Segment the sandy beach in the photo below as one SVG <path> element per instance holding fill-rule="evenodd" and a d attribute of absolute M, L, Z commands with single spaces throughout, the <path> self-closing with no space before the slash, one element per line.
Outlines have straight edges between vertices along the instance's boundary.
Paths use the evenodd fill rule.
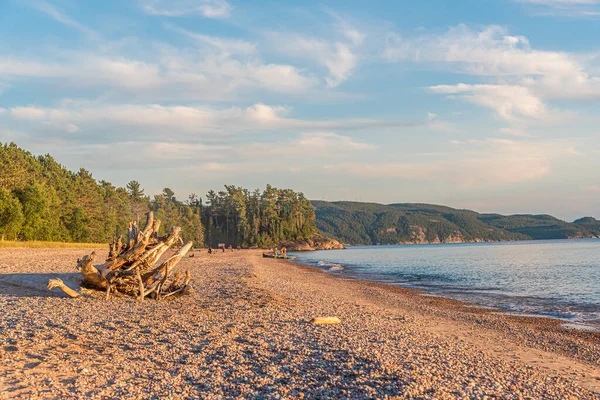
<path fill-rule="evenodd" d="M 81 249 L 0 249 L 0 398 L 54 399 L 241 398 L 394 398 L 447 399 L 535 398 L 600 399 L 600 333 L 562 328 L 559 320 L 508 315 L 460 302 L 428 296 L 413 290 L 334 277 L 318 270 L 281 260 L 263 259 L 259 250 L 209 254 L 198 252 L 182 260 L 178 267 L 192 271 L 195 295 L 170 301 L 143 301 L 118 296 L 105 301 L 101 293 L 87 292 L 84 298 L 70 299 L 61 292 L 46 292 L 47 279 L 58 276 L 73 287 L 77 279 L 76 260 L 87 252 Z M 311 325 L 310 319 L 324 316 L 337 316 L 342 322 L 336 325 Z"/>

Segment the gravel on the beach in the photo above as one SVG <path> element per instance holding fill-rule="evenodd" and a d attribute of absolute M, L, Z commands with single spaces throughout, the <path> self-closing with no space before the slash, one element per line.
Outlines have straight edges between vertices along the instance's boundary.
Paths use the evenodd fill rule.
<path fill-rule="evenodd" d="M 83 298 L 70 299 L 60 292 L 47 292 L 44 286 L 48 278 L 58 276 L 73 287 L 78 275 L 73 266 L 86 250 L 0 249 L 0 398 L 52 399 L 323 398 L 512 399 L 599 399 L 594 372 L 600 370 L 600 334 L 565 330 L 555 321 L 510 317 L 449 301 L 421 296 L 412 291 L 333 277 L 316 270 L 282 261 L 262 259 L 259 250 L 211 254 L 197 252 L 181 261 L 178 268 L 192 272 L 194 295 L 170 301 L 142 301 L 116 296 L 106 301 L 102 293 L 86 292 Z M 336 316 L 342 323 L 333 325 L 311 325 L 313 317 Z"/>

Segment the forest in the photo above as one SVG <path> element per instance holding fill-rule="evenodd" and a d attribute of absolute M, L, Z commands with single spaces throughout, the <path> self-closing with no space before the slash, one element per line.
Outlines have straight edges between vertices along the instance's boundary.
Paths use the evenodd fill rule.
<path fill-rule="evenodd" d="M 582 238 L 600 237 L 600 221 L 590 217 L 581 218 L 571 223 L 546 215 L 519 215 L 481 214 L 474 211 L 457 209 L 445 206 L 426 204 L 395 204 L 385 205 L 373 203 L 312 201 L 316 211 L 317 228 L 324 234 L 350 244 L 374 245 L 379 244 L 490 241 L 532 240 Z"/>
<path fill-rule="evenodd" d="M 268 185 L 264 191 L 257 190 L 251 191 L 238 187 L 226 185 L 222 191 L 208 193 L 205 201 L 194 193 L 183 201 L 178 199 L 170 188 L 166 188 L 159 194 L 150 197 L 136 180 L 132 180 L 124 187 L 117 187 L 106 181 L 96 181 L 90 172 L 84 169 L 74 172 L 68 170 L 48 155 L 36 156 L 12 143 L 0 145 L 0 240 L 29 240 L 102 243 L 110 241 L 116 234 L 126 232 L 128 221 L 141 221 L 148 211 L 153 211 L 155 218 L 162 221 L 160 235 L 174 226 L 181 226 L 183 241 L 193 241 L 196 246 L 215 246 L 220 243 L 246 247 L 267 247 L 282 241 L 306 238 L 316 232 L 314 208 L 304 195 L 289 189 L 278 189 Z"/>
<path fill-rule="evenodd" d="M 278 189 L 269 185 L 263 190 L 250 190 L 226 184 L 221 191 L 209 191 L 204 198 L 193 193 L 181 201 L 170 188 L 164 188 L 161 193 L 149 196 L 137 181 L 131 179 L 125 187 L 117 187 L 103 180 L 98 181 L 85 168 L 75 172 L 68 170 L 48 155 L 35 156 L 12 143 L 0 145 L 0 240 L 106 243 L 119 233 L 126 232 L 128 221 L 141 221 L 149 210 L 162 222 L 160 235 L 174 226 L 181 226 L 183 241 L 193 241 L 196 246 L 215 246 L 220 243 L 245 247 L 268 247 L 282 242 L 308 238 L 318 232 L 349 244 L 435 243 L 439 242 L 585 238 L 600 236 L 600 222 L 592 217 L 584 217 L 570 223 L 548 215 L 517 215 L 481 214 L 474 211 L 427 204 L 398 204 L 384 205 L 372 203 L 310 201 L 302 194 L 289 189 Z"/>

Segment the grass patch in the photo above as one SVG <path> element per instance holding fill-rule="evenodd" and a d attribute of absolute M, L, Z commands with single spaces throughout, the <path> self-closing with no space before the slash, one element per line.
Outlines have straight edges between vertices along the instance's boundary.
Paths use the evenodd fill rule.
<path fill-rule="evenodd" d="M 35 241 L 0 241 L 0 248 L 87 248 L 108 248 L 108 244 L 92 243 L 79 243 L 57 242 Z"/>

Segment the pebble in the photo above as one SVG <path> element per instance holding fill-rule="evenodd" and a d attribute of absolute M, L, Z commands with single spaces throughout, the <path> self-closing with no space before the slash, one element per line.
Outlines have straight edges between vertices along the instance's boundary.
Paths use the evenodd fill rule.
<path fill-rule="evenodd" d="M 475 333 L 480 325 L 492 326 L 536 348 L 542 347 L 600 366 L 599 345 L 590 344 L 574 334 L 570 336 L 511 324 L 501 317 L 470 313 L 459 313 L 447 308 L 431 306 L 421 297 L 383 292 L 375 285 L 341 281 L 289 264 L 264 261 L 258 252 L 243 251 L 208 257 L 202 254 L 182 260 L 178 267 L 191 270 L 195 294 L 187 298 L 158 302 L 116 297 L 106 302 L 102 293 L 91 292 L 87 297 L 75 300 L 41 290 L 4 285 L 0 277 L 0 397 L 38 399 L 51 397 L 80 399 L 99 398 L 392 398 L 452 399 L 531 398 L 598 399 L 598 395 L 578 386 L 571 380 L 551 375 L 535 367 L 497 357 L 467 343 L 444 335 L 428 333 L 423 315 L 472 322 Z M 10 274 L 59 274 L 67 280 L 78 258 L 87 252 L 81 250 L 0 249 L 0 260 L 11 265 Z M 305 323 L 316 315 L 333 315 L 345 322 L 321 328 Z M 384 295 L 386 307 L 376 306 Z"/>

